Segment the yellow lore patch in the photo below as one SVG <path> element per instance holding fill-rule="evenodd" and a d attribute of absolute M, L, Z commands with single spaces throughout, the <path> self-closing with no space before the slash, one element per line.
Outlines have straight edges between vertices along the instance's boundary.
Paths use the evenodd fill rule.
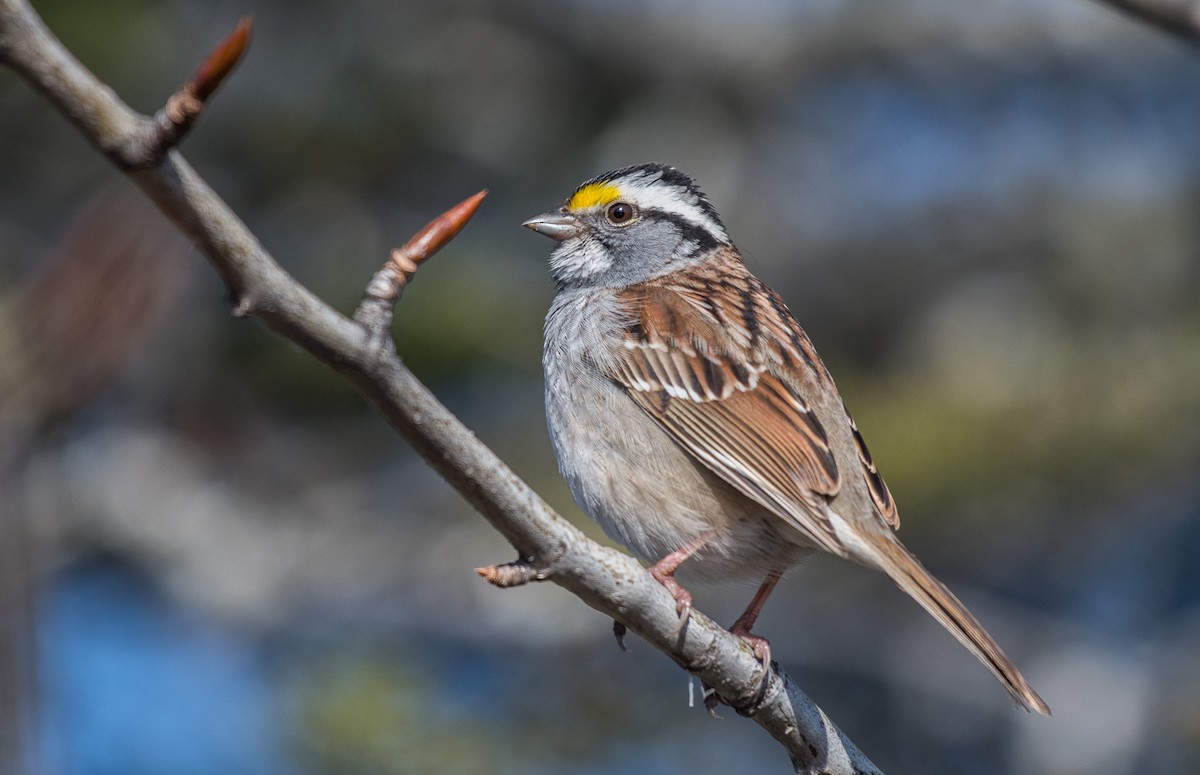
<path fill-rule="evenodd" d="M 618 187 L 610 182 L 599 182 L 583 186 L 573 194 L 567 204 L 568 209 L 573 211 L 586 209 L 592 207 L 606 205 L 618 199 L 620 194 Z"/>

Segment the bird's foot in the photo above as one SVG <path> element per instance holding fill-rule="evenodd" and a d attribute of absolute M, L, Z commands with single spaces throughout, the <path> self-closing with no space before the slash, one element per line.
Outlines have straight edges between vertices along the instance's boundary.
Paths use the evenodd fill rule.
<path fill-rule="evenodd" d="M 722 720 L 722 717 L 715 710 L 722 701 L 715 689 L 706 683 L 701 682 L 703 701 L 704 706 L 709 716 L 715 720 Z"/>
<path fill-rule="evenodd" d="M 693 599 L 692 595 L 675 579 L 674 575 L 682 563 L 700 551 L 715 536 L 715 531 L 707 531 L 694 537 L 679 548 L 669 553 L 648 569 L 649 573 L 672 594 L 676 602 L 676 609 L 680 620 L 686 622 L 689 616 Z"/>
<path fill-rule="evenodd" d="M 756 617 L 757 611 L 754 617 L 748 617 L 744 614 L 729 628 L 731 633 L 740 637 L 751 645 L 754 655 L 764 667 L 769 666 L 771 661 L 771 649 L 769 640 L 750 631 Z"/>
<path fill-rule="evenodd" d="M 674 574 L 677 565 L 664 567 L 665 560 L 649 568 L 651 575 L 671 593 L 675 600 L 677 614 L 681 621 L 686 621 L 690 615 L 693 599 L 693 595 L 675 579 Z"/>
<path fill-rule="evenodd" d="M 624 638 L 627 633 L 627 627 L 622 623 L 614 619 L 613 621 L 612 628 L 616 641 L 622 651 L 628 651 L 624 642 Z"/>
<path fill-rule="evenodd" d="M 740 637 L 750 645 L 756 658 L 765 668 L 769 668 L 771 661 L 771 650 L 769 641 L 765 638 L 751 632 L 751 628 L 757 615 L 756 611 L 751 615 L 743 614 L 730 629 L 730 633 Z M 714 688 L 702 682 L 703 697 L 705 709 L 713 719 L 722 719 L 716 712 L 716 708 L 723 701 Z"/>

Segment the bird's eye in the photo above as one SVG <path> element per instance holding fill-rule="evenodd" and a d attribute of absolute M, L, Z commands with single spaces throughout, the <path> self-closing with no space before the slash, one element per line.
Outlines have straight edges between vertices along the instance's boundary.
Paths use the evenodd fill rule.
<path fill-rule="evenodd" d="M 613 225 L 623 225 L 631 222 L 635 213 L 634 207 L 630 204 L 623 202 L 616 202 L 608 207 L 606 213 L 607 218 Z"/>

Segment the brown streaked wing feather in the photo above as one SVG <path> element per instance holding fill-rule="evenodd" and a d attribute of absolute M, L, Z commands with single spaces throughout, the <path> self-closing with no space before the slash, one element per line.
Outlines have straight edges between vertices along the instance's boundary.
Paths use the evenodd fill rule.
<path fill-rule="evenodd" d="M 823 501 L 835 495 L 840 487 L 839 473 L 826 433 L 801 396 L 783 380 L 768 372 L 749 347 L 737 347 L 702 303 L 662 286 L 627 291 L 625 301 L 630 320 L 622 354 L 613 377 L 671 437 L 698 460 L 742 492 L 799 529 L 816 544 L 835 554 L 845 554 L 824 514 Z M 687 332 L 673 337 L 667 332 Z"/>
<path fill-rule="evenodd" d="M 896 530 L 900 525 L 898 510 L 888 487 L 873 460 L 869 450 L 855 422 L 847 410 L 847 415 L 852 429 L 864 478 L 868 486 L 874 505 L 886 523 Z"/>
<path fill-rule="evenodd" d="M 833 389 L 833 382 L 808 337 L 788 310 L 781 297 L 750 274 L 732 249 L 716 256 L 713 265 L 675 276 L 667 286 L 692 307 L 706 314 L 735 345 L 749 351 L 756 351 L 783 369 L 802 372 L 827 389 Z M 899 528 L 898 510 L 887 486 L 872 458 L 868 447 L 847 411 L 846 416 L 852 429 L 862 475 L 875 508 L 883 521 L 895 530 Z M 754 301 L 762 304 L 759 314 L 754 314 Z"/>

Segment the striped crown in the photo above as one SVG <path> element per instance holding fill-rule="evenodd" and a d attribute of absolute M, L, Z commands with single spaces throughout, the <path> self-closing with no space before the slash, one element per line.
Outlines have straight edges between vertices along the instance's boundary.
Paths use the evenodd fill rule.
<path fill-rule="evenodd" d="M 705 232 L 716 242 L 729 244 L 730 240 L 717 211 L 692 178 L 671 166 L 655 163 L 646 163 L 622 168 L 602 174 L 581 184 L 567 201 L 566 208 L 573 212 L 607 206 L 613 202 L 625 200 L 635 203 L 645 216 L 678 219 Z"/>

